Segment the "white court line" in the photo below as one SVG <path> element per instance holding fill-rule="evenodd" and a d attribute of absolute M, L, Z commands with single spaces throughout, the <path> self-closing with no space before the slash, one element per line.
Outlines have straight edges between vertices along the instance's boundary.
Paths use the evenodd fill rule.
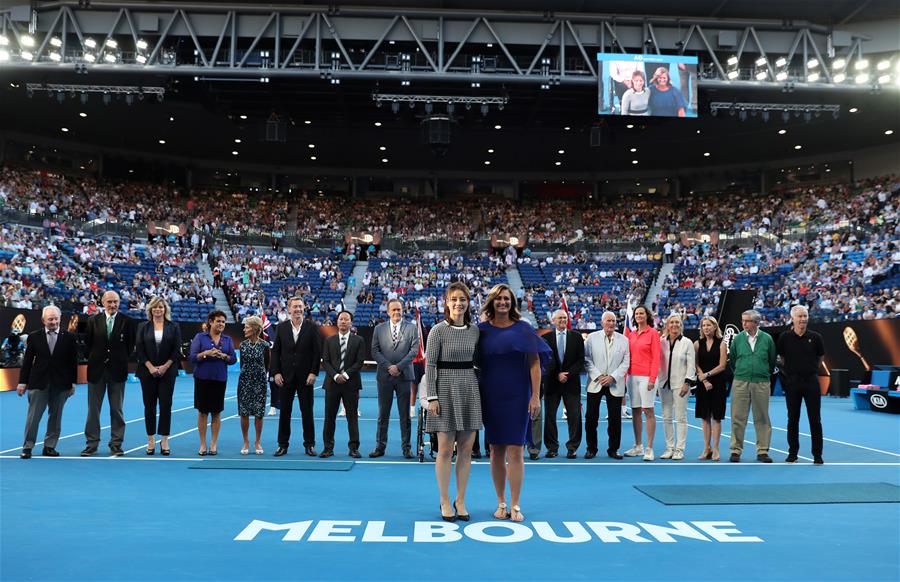
<path fill-rule="evenodd" d="M 900 457 L 900 454 L 864 446 L 834 439 L 827 438 L 823 436 L 824 441 L 835 443 L 862 449 L 880 453 L 896 457 Z M 772 425 L 772 428 L 783 432 L 787 432 L 787 429 Z M 810 434 L 799 432 L 799 435 L 812 438 Z M 726 415 L 725 418 L 731 421 L 731 417 Z M 754 424 L 754 423 L 748 419 L 747 424 Z M 694 408 L 688 408 L 688 410 L 694 411 Z"/>
<path fill-rule="evenodd" d="M 193 428 L 173 435 L 169 435 L 169 440 L 188 434 L 192 432 L 198 431 L 198 427 Z M 142 449 L 146 450 L 146 444 L 124 451 L 126 454 L 137 451 Z M 239 416 L 235 414 L 228 417 L 222 418 L 221 417 L 220 422 L 234 418 Z M 123 457 L 117 457 L 121 459 Z"/>
<path fill-rule="evenodd" d="M 529 469 L 535 467 L 556 467 L 565 466 L 606 468 L 611 467 L 684 467 L 688 466 L 705 467 L 759 467 L 763 466 L 774 467 L 815 467 L 810 464 L 799 464 L 776 463 L 768 464 L 753 462 L 731 463 L 727 462 L 717 463 L 708 461 L 704 463 L 675 461 L 671 463 L 625 462 L 551 462 L 543 463 L 527 461 L 526 465 Z M 104 461 L 155 461 L 159 462 L 178 461 L 203 461 L 198 457 L 156 457 L 152 456 L 114 457 L 85 457 L 75 456 L 45 457 L 36 454 L 32 459 L 49 460 Z M 433 466 L 433 462 L 420 463 L 414 460 L 398 461 L 381 461 L 355 460 L 354 464 L 373 465 Z M 826 464 L 830 466 L 891 467 L 900 467 L 900 462 L 835 462 Z M 307 462 L 314 459 L 279 459 L 278 462 Z M 18 455 L 0 455 L 0 459 L 19 459 Z M 488 461 L 472 461 L 473 465 L 490 466 Z M 217 459 L 217 461 L 241 461 L 245 459 Z M 335 462 L 333 461 L 317 460 L 322 463 Z M 351 459 L 335 459 L 340 462 Z M 275 459 L 264 459 L 272 463 Z"/>
<path fill-rule="evenodd" d="M 84 432 L 69 434 L 58 438 L 58 440 L 62 440 L 78 436 L 84 436 Z M 16 451 L 22 450 L 21 446 L 1 451 L 0 450 L 0 455 Z M 170 411 L 172 412 L 172 414 L 183 411 L 195 409 L 193 406 L 190 406 Z M 144 416 L 130 420 L 125 422 L 126 425 L 137 422 L 144 421 Z M 101 430 L 111 429 L 111 425 L 101 426 Z M 225 400 L 235 399 L 238 396 L 225 397 Z M 41 441 L 34 444 L 35 448 L 45 442 Z M 157 413 L 157 418 L 159 418 L 159 413 Z"/>

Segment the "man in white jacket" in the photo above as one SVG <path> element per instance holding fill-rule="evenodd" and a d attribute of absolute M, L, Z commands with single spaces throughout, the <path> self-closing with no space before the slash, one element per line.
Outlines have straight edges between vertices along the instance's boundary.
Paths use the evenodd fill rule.
<path fill-rule="evenodd" d="M 601 330 L 590 334 L 585 343 L 585 369 L 588 375 L 587 404 L 585 423 L 587 448 L 585 459 L 594 458 L 598 451 L 598 440 L 597 431 L 599 420 L 599 408 L 601 400 L 605 395 L 608 414 L 608 446 L 607 453 L 610 458 L 617 459 L 624 458 L 618 452 L 621 439 L 621 404 L 626 390 L 624 377 L 629 368 L 630 362 L 629 344 L 625 336 L 616 331 L 617 319 L 614 313 L 607 311 L 601 317 Z"/>

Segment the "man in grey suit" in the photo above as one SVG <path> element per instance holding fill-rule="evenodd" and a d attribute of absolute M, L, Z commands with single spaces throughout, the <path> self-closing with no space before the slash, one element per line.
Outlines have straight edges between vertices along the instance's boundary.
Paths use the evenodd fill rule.
<path fill-rule="evenodd" d="M 407 408 L 410 397 L 411 384 L 415 378 L 412 362 L 418 351 L 418 328 L 413 324 L 402 320 L 403 302 L 393 298 L 388 305 L 389 321 L 381 323 L 374 329 L 371 349 L 372 355 L 377 363 L 377 382 L 379 409 L 375 449 L 368 456 L 373 458 L 383 456 L 387 445 L 388 425 L 393 398 L 396 394 L 400 422 L 403 456 L 408 459 L 414 458 L 410 446 L 411 424 Z"/>
<path fill-rule="evenodd" d="M 625 394 L 625 375 L 629 369 L 630 359 L 629 343 L 625 336 L 615 331 L 617 320 L 615 313 L 608 311 L 601 316 L 602 330 L 590 334 L 585 344 L 585 368 L 588 376 L 587 405 L 585 421 L 587 448 L 585 459 L 593 458 L 598 452 L 597 434 L 600 401 L 605 395 L 608 414 L 608 444 L 607 453 L 610 458 L 621 460 L 623 456 L 618 453 L 621 437 L 621 407 L 622 399 Z"/>

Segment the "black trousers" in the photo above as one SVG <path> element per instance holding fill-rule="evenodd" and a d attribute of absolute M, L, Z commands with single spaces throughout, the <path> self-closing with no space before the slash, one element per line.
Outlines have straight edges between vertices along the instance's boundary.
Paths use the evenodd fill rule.
<path fill-rule="evenodd" d="M 396 382 L 379 381 L 377 385 L 379 410 L 377 422 L 376 449 L 384 451 L 387 445 L 388 427 L 393 401 L 396 395 L 400 426 L 402 446 L 404 450 L 410 448 L 411 422 L 409 416 L 409 405 L 411 385 L 411 381 L 402 379 Z"/>
<path fill-rule="evenodd" d="M 619 450 L 621 442 L 621 404 L 624 397 L 612 395 L 608 386 L 604 386 L 600 392 L 587 394 L 585 421 L 585 434 L 587 449 L 596 453 L 598 449 L 598 437 L 599 413 L 601 400 L 605 395 L 608 417 L 608 426 L 607 430 L 608 438 L 608 453 L 614 453 Z"/>
<path fill-rule="evenodd" d="M 291 382 L 285 382 L 280 391 L 280 411 L 278 437 L 279 447 L 288 448 L 290 443 L 291 429 L 291 418 L 293 406 L 294 396 L 298 397 L 302 422 L 304 447 L 315 446 L 315 430 L 313 414 L 313 387 L 305 384 L 305 377 L 303 378 L 293 378 Z"/>
<path fill-rule="evenodd" d="M 149 377 L 140 379 L 144 405 L 145 425 L 148 436 L 157 434 L 165 436 L 170 435 L 172 401 L 176 377 L 169 378 L 161 377 Z M 157 405 L 159 409 L 159 417 L 157 425 Z"/>
<path fill-rule="evenodd" d="M 325 417 L 323 433 L 323 446 L 325 450 L 333 451 L 337 416 L 340 403 L 343 402 L 345 408 L 349 439 L 348 444 L 349 450 L 358 450 L 360 443 L 358 425 L 358 414 L 359 390 L 346 383 L 342 384 L 333 383 L 325 392 Z"/>
<path fill-rule="evenodd" d="M 566 393 L 562 394 L 546 392 L 544 396 L 546 411 L 544 419 L 544 444 L 547 451 L 558 452 L 559 446 L 556 415 L 559 407 L 560 400 L 562 400 L 566 410 L 569 438 L 566 444 L 566 450 L 575 451 L 580 447 L 582 436 L 581 401 L 580 393 Z"/>
<path fill-rule="evenodd" d="M 821 402 L 821 394 L 817 376 L 783 376 L 783 385 L 788 414 L 787 438 L 788 442 L 789 454 L 799 454 L 799 426 L 801 407 L 805 400 L 812 444 L 812 453 L 814 457 L 822 455 L 823 447 L 823 433 L 820 414 Z"/>

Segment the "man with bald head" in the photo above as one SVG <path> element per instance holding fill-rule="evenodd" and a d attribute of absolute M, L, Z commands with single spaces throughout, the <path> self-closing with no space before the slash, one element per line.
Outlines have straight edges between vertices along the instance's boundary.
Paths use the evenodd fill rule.
<path fill-rule="evenodd" d="M 616 331 L 617 319 L 613 312 L 606 311 L 601 318 L 602 329 L 589 335 L 585 345 L 585 365 L 588 377 L 587 398 L 585 425 L 587 448 L 585 458 L 589 459 L 595 457 L 598 451 L 598 429 L 600 400 L 605 396 L 608 415 L 608 444 L 607 453 L 610 458 L 619 460 L 624 457 L 618 453 L 621 439 L 621 405 L 625 392 L 625 375 L 629 369 L 630 359 L 629 343 L 626 337 Z"/>
<path fill-rule="evenodd" d="M 563 310 L 558 310 L 552 315 L 553 331 L 544 335 L 544 339 L 551 347 L 552 357 L 544 377 L 544 397 L 546 409 L 544 432 L 544 441 L 547 452 L 544 457 L 552 458 L 558 456 L 559 446 L 556 415 L 561 399 L 566 411 L 569 437 L 566 443 L 567 458 L 575 458 L 582 439 L 581 402 L 581 380 L 580 375 L 584 367 L 584 343 L 580 333 L 568 329 L 569 315 Z"/>
<path fill-rule="evenodd" d="M 122 443 L 124 439 L 125 423 L 123 408 L 124 388 L 128 373 L 128 361 L 134 349 L 135 327 L 133 319 L 119 312 L 120 298 L 116 291 L 107 291 L 101 297 L 102 311 L 90 318 L 87 323 L 85 341 L 88 363 L 88 409 L 85 427 L 86 446 L 80 456 L 91 456 L 97 452 L 100 440 L 100 416 L 104 398 L 108 393 L 110 412 L 111 434 L 109 444 L 110 453 L 115 456 L 123 456 Z"/>

